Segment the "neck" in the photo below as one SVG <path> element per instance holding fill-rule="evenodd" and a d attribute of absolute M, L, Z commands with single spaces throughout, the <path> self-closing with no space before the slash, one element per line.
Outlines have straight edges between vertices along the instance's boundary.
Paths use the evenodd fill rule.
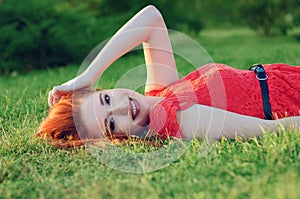
<path fill-rule="evenodd" d="M 148 102 L 149 108 L 149 113 L 151 113 L 155 106 L 159 103 L 164 99 L 164 97 L 148 96 L 146 96 Z"/>

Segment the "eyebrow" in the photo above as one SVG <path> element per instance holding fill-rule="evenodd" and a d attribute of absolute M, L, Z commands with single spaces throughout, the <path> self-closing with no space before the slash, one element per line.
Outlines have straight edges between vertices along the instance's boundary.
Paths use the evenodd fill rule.
<path fill-rule="evenodd" d="M 101 105 L 105 105 L 104 104 L 102 97 L 102 94 L 100 93 L 99 97 Z"/>

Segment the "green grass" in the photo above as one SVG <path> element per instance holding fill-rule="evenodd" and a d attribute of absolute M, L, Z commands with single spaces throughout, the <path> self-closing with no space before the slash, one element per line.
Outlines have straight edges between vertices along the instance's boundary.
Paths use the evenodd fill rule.
<path fill-rule="evenodd" d="M 300 194 L 300 130 L 288 129 L 279 129 L 279 134 L 267 134 L 261 138 L 244 141 L 223 140 L 214 144 L 207 155 L 203 154 L 203 141 L 194 140 L 184 154 L 168 166 L 159 170 L 147 173 L 136 174 L 123 172 L 117 169 L 113 169 L 98 158 L 93 156 L 84 149 L 64 150 L 57 149 L 34 137 L 35 132 L 40 123 L 47 113 L 47 93 L 52 86 L 59 84 L 75 76 L 78 70 L 78 66 L 69 66 L 65 68 L 58 68 L 45 71 L 34 71 L 26 75 L 20 74 L 0 78 L 0 180 L 0 198 L 137 198 L 297 198 Z M 300 65 L 300 44 L 291 36 L 267 38 L 257 36 L 247 29 L 234 29 L 230 30 L 206 30 L 195 38 L 208 52 L 214 61 L 245 69 L 255 62 L 266 63 L 282 62 L 294 65 Z M 98 85 L 105 88 L 114 87 L 114 83 L 128 69 L 143 63 L 143 57 L 133 56 L 128 56 L 116 62 L 105 74 Z M 111 158 L 121 170 L 126 162 L 121 161 L 127 154 L 111 153 Z M 193 69 L 183 59 L 177 58 L 177 62 L 180 72 L 185 74 Z M 102 153 L 97 157 L 109 158 L 111 152 L 118 149 L 114 148 Z M 138 151 L 142 148 L 135 146 L 133 150 Z"/>

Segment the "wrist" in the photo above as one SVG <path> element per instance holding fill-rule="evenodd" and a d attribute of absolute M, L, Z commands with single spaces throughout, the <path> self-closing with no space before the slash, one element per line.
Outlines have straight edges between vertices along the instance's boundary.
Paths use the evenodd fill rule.
<path fill-rule="evenodd" d="M 82 73 L 78 76 L 76 78 L 76 83 L 79 87 L 86 88 L 91 88 L 94 83 L 93 78 L 88 73 L 84 72 Z"/>

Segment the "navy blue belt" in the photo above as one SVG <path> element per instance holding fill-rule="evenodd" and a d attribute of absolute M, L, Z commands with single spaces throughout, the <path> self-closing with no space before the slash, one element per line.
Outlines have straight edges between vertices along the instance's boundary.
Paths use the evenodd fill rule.
<path fill-rule="evenodd" d="M 256 77 L 259 81 L 262 94 L 262 98 L 264 111 L 264 115 L 265 119 L 272 120 L 272 114 L 269 95 L 268 85 L 267 81 L 268 77 L 262 65 L 260 64 L 255 64 L 251 66 L 249 70 L 253 70 L 256 75 Z"/>

